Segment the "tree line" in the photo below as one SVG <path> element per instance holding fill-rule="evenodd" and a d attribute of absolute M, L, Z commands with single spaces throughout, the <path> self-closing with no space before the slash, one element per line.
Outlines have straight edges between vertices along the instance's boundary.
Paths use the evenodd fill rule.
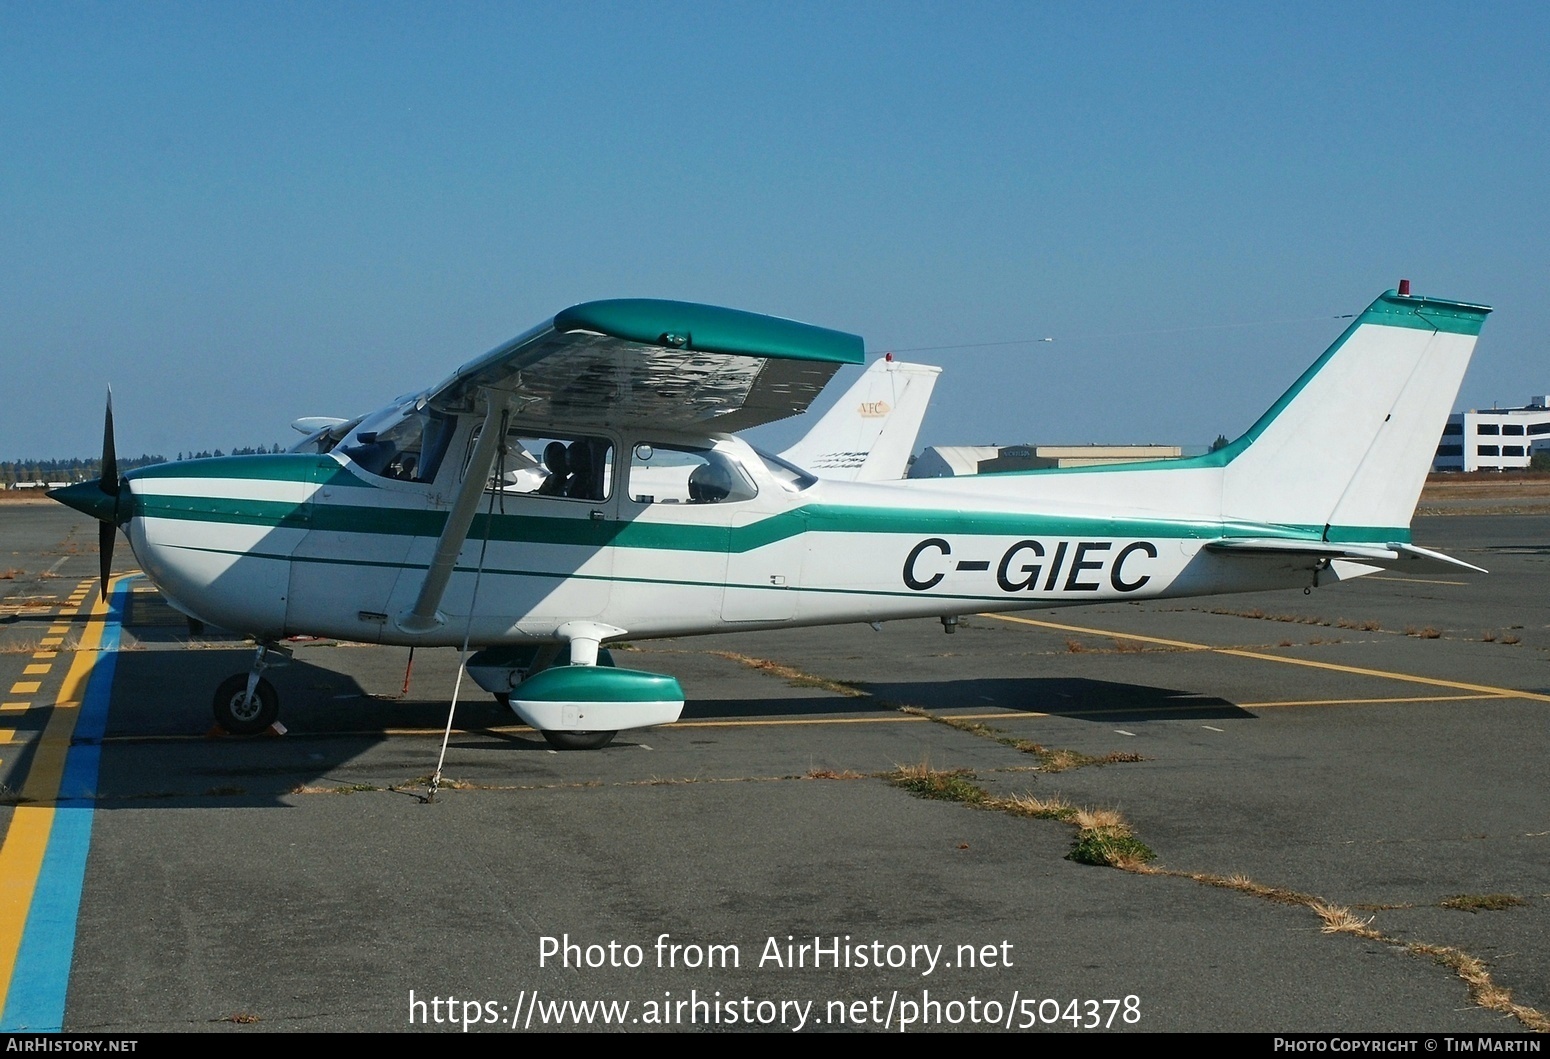
<path fill-rule="evenodd" d="M 101 474 L 101 457 L 63 459 L 23 459 L 11 461 L 0 461 L 0 488 L 8 488 L 18 482 L 77 482 L 98 478 Z M 252 455 L 278 453 L 285 451 L 277 444 L 270 446 L 244 447 L 233 448 L 228 454 L 220 449 L 177 453 L 176 460 L 210 458 L 228 455 Z M 119 456 L 117 462 L 120 473 L 140 467 L 168 462 L 167 456 L 158 454 L 143 454 L 133 457 Z"/>

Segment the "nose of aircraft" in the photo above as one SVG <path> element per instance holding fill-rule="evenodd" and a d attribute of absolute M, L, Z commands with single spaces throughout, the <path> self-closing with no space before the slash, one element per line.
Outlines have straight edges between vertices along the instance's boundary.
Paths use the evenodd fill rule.
<path fill-rule="evenodd" d="M 105 523 L 117 525 L 121 520 L 119 516 L 119 495 L 107 492 L 100 478 L 48 491 L 48 496 L 55 500 Z"/>

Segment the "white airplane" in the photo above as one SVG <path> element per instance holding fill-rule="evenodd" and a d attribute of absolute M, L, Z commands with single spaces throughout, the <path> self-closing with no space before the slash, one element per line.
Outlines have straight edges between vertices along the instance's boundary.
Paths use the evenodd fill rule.
<path fill-rule="evenodd" d="M 1206 456 L 1153 463 L 888 482 L 825 481 L 786 460 L 759 452 L 731 432 L 801 412 L 840 366 L 862 361 L 860 337 L 780 319 L 689 303 L 622 299 L 577 305 L 460 368 L 441 384 L 361 419 L 328 451 L 182 461 L 117 473 L 108 407 L 103 477 L 50 495 L 101 520 L 104 584 L 116 527 L 124 527 L 140 564 L 171 604 L 194 618 L 255 637 L 254 666 L 220 685 L 213 704 L 218 723 L 235 732 L 261 732 L 278 717 L 278 695 L 261 674 L 296 634 L 407 646 L 476 645 L 468 672 L 559 748 L 601 747 L 618 731 L 676 721 L 685 697 L 674 677 L 611 667 L 602 645 L 614 640 L 925 617 L 951 622 L 963 613 L 1316 586 L 1394 567 L 1479 569 L 1411 543 L 1410 521 L 1438 440 L 1489 307 L 1415 296 L 1404 285 L 1377 298 L 1240 439 Z M 689 469 L 682 494 L 657 494 L 663 464 Z"/>

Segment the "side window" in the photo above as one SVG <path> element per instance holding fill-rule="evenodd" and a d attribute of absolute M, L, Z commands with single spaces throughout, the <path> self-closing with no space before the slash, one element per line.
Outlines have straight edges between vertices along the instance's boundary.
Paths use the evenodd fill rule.
<path fill-rule="evenodd" d="M 353 442 L 343 450 L 352 461 L 369 473 L 396 480 L 423 483 L 433 481 L 456 423 L 447 416 L 421 411 L 411 413 L 379 430 L 356 432 Z M 332 445 L 323 447 L 316 451 L 328 452 Z M 327 430 L 315 438 L 327 437 Z"/>
<path fill-rule="evenodd" d="M 599 501 L 606 500 L 610 496 L 613 470 L 613 447 L 609 439 L 597 437 L 552 437 L 511 432 L 507 434 L 504 452 L 498 456 L 489 486 L 507 494 L 520 494 Z"/>
<path fill-rule="evenodd" d="M 696 504 L 729 503 L 750 499 L 757 495 L 757 487 L 737 463 L 724 453 L 708 448 L 641 443 L 635 446 L 630 462 L 627 495 L 638 504 L 673 503 Z"/>

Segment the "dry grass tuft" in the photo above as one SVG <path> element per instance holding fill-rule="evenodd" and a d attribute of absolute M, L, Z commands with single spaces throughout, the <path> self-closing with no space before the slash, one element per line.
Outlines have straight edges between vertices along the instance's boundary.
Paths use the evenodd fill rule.
<path fill-rule="evenodd" d="M 1117 811 L 1109 809 L 1093 809 L 1081 808 L 1074 811 L 1072 819 L 1080 828 L 1092 830 L 1104 829 L 1127 835 L 1131 833 L 1129 827 Z"/>
<path fill-rule="evenodd" d="M 1529 1029 L 1538 1032 L 1550 1032 L 1550 1019 L 1534 1008 L 1514 1003 L 1510 991 L 1494 984 L 1482 961 L 1455 948 L 1410 942 L 1406 947 L 1414 953 L 1430 956 L 1438 962 L 1450 968 L 1468 987 L 1472 1000 L 1481 1007 L 1515 1017 Z"/>
<path fill-rule="evenodd" d="M 1453 895 L 1439 902 L 1440 907 L 1474 913 L 1480 911 L 1498 911 L 1527 904 L 1526 900 L 1510 894 L 1492 893 L 1494 894 L 1465 894 Z"/>
<path fill-rule="evenodd" d="M 13 580 L 25 574 L 24 570 L 12 567 L 4 570 L 0 570 L 0 580 Z"/>
<path fill-rule="evenodd" d="M 1007 735 L 982 723 L 938 715 L 916 706 L 900 706 L 900 711 L 913 716 L 918 716 L 949 727 L 995 741 L 1002 745 L 1039 758 L 1041 771 L 1053 773 L 1086 766 L 1140 762 L 1146 759 L 1135 752 L 1113 752 L 1100 756 L 1094 756 L 1071 750 L 1047 747 L 1033 741 Z"/>
<path fill-rule="evenodd" d="M 1320 901 L 1313 901 L 1308 905 L 1323 921 L 1322 932 L 1329 934 L 1342 933 L 1375 939 L 1383 937 L 1376 931 L 1370 928 L 1374 917 L 1363 919 L 1347 908 L 1330 904 Z"/>
<path fill-rule="evenodd" d="M 955 801 L 976 808 L 1004 812 L 1012 815 L 1059 820 L 1075 825 L 1077 829 L 1068 858 L 1079 863 L 1133 870 L 1155 858 L 1154 852 L 1134 836 L 1128 824 L 1114 810 L 1076 808 L 1060 798 L 1042 799 L 1030 794 L 1007 797 L 993 796 L 974 782 L 974 774 L 968 770 L 935 770 L 925 763 L 919 765 L 899 766 L 884 778 L 919 797 Z"/>
<path fill-rule="evenodd" d="M 886 777 L 891 783 L 920 797 L 936 800 L 952 801 L 973 806 L 985 806 L 991 801 L 989 793 L 975 783 L 975 774 L 969 769 L 935 770 L 926 762 L 916 765 L 900 765 Z"/>
<path fill-rule="evenodd" d="M 1515 645 L 1521 642 L 1520 637 L 1514 634 L 1508 634 L 1500 638 L 1503 645 Z"/>
<path fill-rule="evenodd" d="M 1084 653 L 1089 649 L 1081 641 L 1074 639 L 1066 639 L 1066 650 L 1070 653 Z"/>
<path fill-rule="evenodd" d="M 839 771 L 826 768 L 811 768 L 803 778 L 817 780 L 855 780 L 865 778 L 864 774 L 847 769 Z"/>
<path fill-rule="evenodd" d="M 1062 796 L 1043 798 L 1030 794 L 1023 794 L 1009 798 L 1006 811 L 1019 815 L 1045 819 L 1070 820 L 1076 811 Z"/>
<path fill-rule="evenodd" d="M 1323 922 L 1322 931 L 1328 934 L 1347 934 L 1405 949 L 1412 954 L 1427 956 L 1448 967 L 1467 985 L 1472 1001 L 1480 1007 L 1514 1017 L 1528 1029 L 1537 1032 L 1550 1032 L 1550 1018 L 1534 1008 L 1514 1002 L 1510 991 L 1495 984 L 1482 961 L 1457 949 L 1389 937 L 1372 927 L 1373 918 L 1363 919 L 1347 908 L 1334 905 L 1307 894 L 1261 884 L 1242 874 L 1222 876 L 1196 872 L 1178 871 L 1144 865 L 1126 868 L 1135 873 L 1191 879 L 1202 884 L 1233 890 L 1282 904 L 1305 906 L 1317 914 Z M 1500 898 L 1511 895 L 1480 895 L 1487 898 Z"/>

